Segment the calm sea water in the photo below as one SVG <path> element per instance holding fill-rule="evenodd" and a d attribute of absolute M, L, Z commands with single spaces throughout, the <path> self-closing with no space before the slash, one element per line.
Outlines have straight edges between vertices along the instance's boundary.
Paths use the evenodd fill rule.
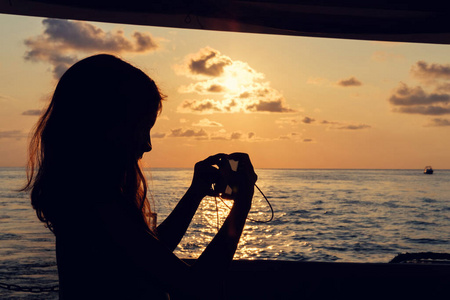
<path fill-rule="evenodd" d="M 436 170 L 434 175 L 424 175 L 421 170 L 257 170 L 259 176 L 258 185 L 269 200 L 274 210 L 274 219 L 268 223 L 263 223 L 272 216 L 269 207 L 261 195 L 256 191 L 252 210 L 236 254 L 235 259 L 257 259 L 353 262 L 387 262 L 400 252 L 450 252 L 450 170 Z M 29 203 L 28 194 L 13 191 L 23 184 L 26 175 L 23 168 L 0 168 L 0 283 L 45 287 L 57 285 L 57 275 L 54 248 L 54 237 L 37 219 Z M 218 226 L 223 222 L 231 203 L 209 198 L 203 201 L 176 253 L 183 258 L 197 258 L 217 231 Z M 147 172 L 155 209 L 158 213 L 158 222 L 165 218 L 186 190 L 192 177 L 192 169 L 154 169 Z M 0 288 L 0 299 L 57 299 L 55 292 L 36 294 L 8 291 Z"/>

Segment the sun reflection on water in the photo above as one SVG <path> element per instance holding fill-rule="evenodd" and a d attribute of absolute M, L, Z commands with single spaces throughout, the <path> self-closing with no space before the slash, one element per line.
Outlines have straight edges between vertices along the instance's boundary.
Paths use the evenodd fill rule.
<path fill-rule="evenodd" d="M 188 258 L 198 258 L 203 251 L 220 229 L 227 217 L 233 204 L 232 200 L 210 197 L 205 199 L 201 203 L 189 229 L 176 251 L 180 256 Z M 256 259 L 266 256 L 263 254 L 273 251 L 273 244 L 268 241 L 276 235 L 273 233 L 268 224 L 260 223 L 270 219 L 270 209 L 263 198 L 254 196 L 252 208 L 247 221 L 235 255 L 235 259 Z M 261 236 L 260 232 L 266 232 L 267 234 Z"/>

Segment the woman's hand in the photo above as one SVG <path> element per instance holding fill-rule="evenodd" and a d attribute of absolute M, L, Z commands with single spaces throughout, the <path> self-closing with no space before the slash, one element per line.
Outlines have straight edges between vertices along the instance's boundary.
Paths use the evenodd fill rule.
<path fill-rule="evenodd" d="M 219 196 L 219 191 L 213 189 L 213 184 L 217 184 L 225 173 L 223 169 L 222 171 L 218 166 L 223 165 L 223 160 L 233 160 L 238 161 L 238 168 L 236 174 L 233 175 L 238 188 L 238 192 L 237 197 L 240 199 L 244 198 L 250 201 L 253 195 L 254 187 L 257 177 L 249 157 L 247 153 L 240 153 L 236 152 L 228 155 L 221 153 L 211 156 L 204 160 L 199 162 L 195 165 L 193 181 L 192 180 L 191 189 L 203 196 Z"/>
<path fill-rule="evenodd" d="M 237 177 L 237 193 L 235 201 L 243 202 L 246 204 L 251 205 L 251 203 L 254 191 L 254 185 L 257 180 L 257 175 L 254 170 L 253 166 L 251 162 L 248 154 L 244 153 L 233 153 L 227 156 L 227 158 L 233 160 L 238 161 L 238 167 L 236 175 Z"/>
<path fill-rule="evenodd" d="M 203 196 L 218 196 L 218 193 L 214 191 L 212 187 L 213 183 L 216 183 L 220 176 L 218 168 L 216 167 L 219 163 L 221 159 L 226 159 L 227 155 L 222 153 L 210 156 L 204 160 L 196 163 L 194 170 L 194 174 L 191 186 L 191 189 Z"/>
<path fill-rule="evenodd" d="M 219 196 L 219 189 L 216 184 L 225 176 L 227 182 L 226 172 L 233 174 L 227 174 L 234 178 L 232 185 L 236 185 L 237 189 L 233 205 L 227 217 L 219 231 L 186 275 L 173 268 L 177 278 L 190 277 L 181 283 L 182 291 L 187 291 L 193 294 L 199 294 L 205 295 L 204 299 L 209 299 L 211 294 L 217 295 L 222 281 L 228 267 L 233 258 L 250 209 L 254 191 L 254 185 L 257 178 L 248 155 L 243 153 L 234 153 L 229 155 L 221 153 L 209 157 L 195 165 L 194 174 L 191 186 L 172 212 L 157 229 L 159 241 L 173 251 L 184 235 L 200 203 L 204 196 Z M 232 171 L 228 160 L 238 161 L 237 172 Z M 199 281 L 203 284 L 200 289 L 196 287 Z M 216 191 L 212 190 L 215 183 Z M 215 276 L 211 277 L 212 272 Z"/>

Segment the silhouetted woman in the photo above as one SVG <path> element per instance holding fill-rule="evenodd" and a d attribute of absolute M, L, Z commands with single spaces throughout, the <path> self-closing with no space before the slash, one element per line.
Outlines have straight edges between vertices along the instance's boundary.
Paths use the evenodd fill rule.
<path fill-rule="evenodd" d="M 221 294 L 221 279 L 235 252 L 251 204 L 256 178 L 251 162 L 246 154 L 214 155 L 196 164 L 191 185 L 172 213 L 154 230 L 150 225 L 151 208 L 146 195 L 147 189 L 146 181 L 139 164 L 142 155 L 151 150 L 150 132 L 162 107 L 162 97 L 155 83 L 140 70 L 114 56 L 102 54 L 90 57 L 76 63 L 61 77 L 48 108 L 39 121 L 30 144 L 27 190 L 31 190 L 32 204 L 38 216 L 56 236 L 56 252 L 59 276 L 61 299 L 145 299 L 190 298 L 219 299 Z M 214 165 L 227 158 L 239 159 L 238 192 L 231 210 L 222 227 L 194 265 L 189 266 L 179 259 L 172 253 L 182 238 L 202 199 L 206 196 L 216 194 L 210 187 L 220 177 Z"/>

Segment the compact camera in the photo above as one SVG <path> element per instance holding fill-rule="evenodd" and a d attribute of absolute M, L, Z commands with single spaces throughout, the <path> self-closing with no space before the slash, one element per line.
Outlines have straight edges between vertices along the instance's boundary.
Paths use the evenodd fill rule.
<path fill-rule="evenodd" d="M 220 175 L 217 181 L 213 186 L 215 193 L 222 197 L 220 198 L 233 200 L 236 196 L 238 183 L 237 174 L 238 169 L 239 161 L 231 159 L 226 158 L 222 158 L 217 165 L 219 170 Z"/>

